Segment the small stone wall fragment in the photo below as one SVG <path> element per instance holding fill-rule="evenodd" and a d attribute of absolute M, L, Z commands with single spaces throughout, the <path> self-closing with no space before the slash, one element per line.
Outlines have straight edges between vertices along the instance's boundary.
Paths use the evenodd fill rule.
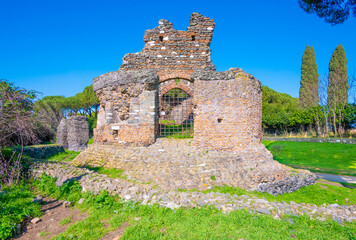
<path fill-rule="evenodd" d="M 64 148 L 62 145 L 58 144 L 45 144 L 43 145 L 39 145 L 27 146 L 23 148 L 23 154 L 37 159 L 45 159 L 52 156 L 62 152 L 64 152 Z M 17 151 L 21 151 L 21 148 L 16 148 Z"/>
<path fill-rule="evenodd" d="M 89 138 L 89 126 L 85 116 L 72 116 L 68 118 L 68 150 L 73 151 L 82 151 L 86 149 Z"/>
<path fill-rule="evenodd" d="M 354 138 L 347 139 L 339 138 L 296 138 L 292 137 L 288 138 L 278 137 L 263 137 L 262 141 L 263 140 L 270 141 L 284 141 L 303 142 L 308 142 L 331 143 L 337 143 L 352 144 L 356 144 L 356 139 Z"/>

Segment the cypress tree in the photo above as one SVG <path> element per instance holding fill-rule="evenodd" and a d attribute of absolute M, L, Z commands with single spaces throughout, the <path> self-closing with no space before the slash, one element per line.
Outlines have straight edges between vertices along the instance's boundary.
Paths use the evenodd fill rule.
<path fill-rule="evenodd" d="M 347 60 L 344 48 L 341 44 L 336 47 L 333 53 L 329 64 L 328 89 L 328 106 L 333 108 L 338 106 L 348 104 L 348 91 L 349 87 L 348 83 L 347 66 Z"/>
<path fill-rule="evenodd" d="M 319 96 L 318 92 L 319 82 L 319 78 L 316 61 L 314 49 L 315 48 L 307 46 L 303 54 L 302 60 L 301 71 L 301 78 L 299 96 L 299 103 L 302 108 L 314 107 L 319 105 Z"/>
<path fill-rule="evenodd" d="M 331 115 L 333 129 L 335 136 L 342 136 L 344 132 L 344 115 L 343 117 L 344 112 L 343 110 L 348 102 L 348 90 L 349 86 L 348 84 L 347 65 L 347 61 L 345 51 L 341 44 L 336 47 L 333 53 L 329 65 L 328 88 L 328 106 L 330 117 Z"/>

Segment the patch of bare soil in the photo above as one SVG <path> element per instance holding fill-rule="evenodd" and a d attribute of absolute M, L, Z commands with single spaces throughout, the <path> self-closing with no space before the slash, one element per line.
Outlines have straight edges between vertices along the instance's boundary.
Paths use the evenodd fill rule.
<path fill-rule="evenodd" d="M 114 231 L 108 233 L 102 238 L 100 239 L 103 240 L 117 240 L 121 239 L 121 237 L 125 231 L 126 229 L 126 228 L 130 225 L 126 222 L 122 224 L 121 227 L 120 227 Z"/>
<path fill-rule="evenodd" d="M 31 240 L 40 239 L 38 240 L 50 239 L 55 236 L 63 232 L 67 229 L 69 225 L 78 221 L 85 219 L 87 215 L 74 208 L 70 208 L 63 203 L 63 201 L 59 201 L 54 199 L 43 198 L 44 203 L 41 208 L 44 213 L 44 215 L 38 219 L 28 220 L 22 229 L 20 233 L 15 239 L 27 240 Z M 61 225 L 60 223 L 62 219 L 66 219 L 67 224 Z"/>

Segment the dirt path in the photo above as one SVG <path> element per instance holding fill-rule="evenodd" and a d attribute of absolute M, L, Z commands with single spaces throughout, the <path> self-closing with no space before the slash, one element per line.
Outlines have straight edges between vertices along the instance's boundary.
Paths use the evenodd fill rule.
<path fill-rule="evenodd" d="M 49 239 L 63 232 L 67 229 L 70 224 L 75 222 L 80 221 L 86 218 L 86 213 L 82 213 L 78 210 L 73 208 L 65 207 L 62 201 L 51 199 L 46 198 L 42 200 L 46 203 L 41 207 L 44 214 L 37 223 L 34 223 L 33 219 L 28 221 L 26 225 L 22 229 L 20 234 L 15 239 L 27 240 L 31 240 L 40 239 L 40 240 Z M 67 224 L 59 224 L 64 219 L 68 219 Z"/>

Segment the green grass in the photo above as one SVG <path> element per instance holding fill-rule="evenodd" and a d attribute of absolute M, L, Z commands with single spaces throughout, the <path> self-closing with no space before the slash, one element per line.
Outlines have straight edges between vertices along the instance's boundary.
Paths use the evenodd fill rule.
<path fill-rule="evenodd" d="M 219 187 L 217 186 L 210 190 L 204 191 L 202 192 L 205 193 L 214 192 L 227 193 L 231 195 L 235 195 L 235 194 L 239 196 L 244 195 L 253 196 L 266 199 L 269 201 L 288 202 L 293 201 L 297 203 L 309 203 L 319 205 L 321 205 L 325 203 L 329 204 L 352 205 L 356 205 L 356 189 L 353 189 L 342 187 L 321 183 L 316 183 L 316 184 L 305 187 L 291 193 L 286 193 L 278 196 L 274 196 L 268 193 L 262 193 L 255 191 L 248 191 L 241 188 L 232 187 L 226 186 Z"/>
<path fill-rule="evenodd" d="M 104 174 L 111 178 L 117 178 L 126 179 L 126 177 L 127 176 L 123 175 L 123 170 L 121 169 L 112 168 L 108 169 L 103 167 L 92 167 L 86 166 L 87 169 L 94 171 L 100 174 Z"/>
<path fill-rule="evenodd" d="M 192 138 L 193 138 L 193 126 L 190 124 L 184 124 L 180 125 L 161 125 L 160 127 L 160 131 L 161 131 L 166 135 L 162 137 L 179 139 Z M 162 121 L 166 121 L 164 120 L 159 120 Z"/>
<path fill-rule="evenodd" d="M 90 138 L 88 141 L 88 145 L 90 145 L 94 143 L 94 138 Z"/>
<path fill-rule="evenodd" d="M 297 168 L 301 168 L 308 169 L 315 172 L 318 172 L 356 176 L 356 145 L 351 144 L 331 143 L 322 143 L 300 142 L 291 142 L 283 141 L 285 142 L 261 141 L 273 155 L 275 160 L 283 164 Z"/>
<path fill-rule="evenodd" d="M 137 203 L 125 202 L 104 192 L 96 196 L 87 192 L 83 194 L 77 182 L 70 182 L 56 188 L 55 179 L 45 176 L 41 181 L 37 181 L 35 185 L 41 191 L 54 197 L 68 200 L 74 202 L 75 206 L 85 211 L 88 215 L 87 219 L 71 224 L 66 231 L 53 239 L 83 239 L 88 240 L 101 238 L 107 233 L 121 227 L 125 222 L 128 226 L 120 239 L 237 239 L 241 238 L 248 239 L 355 239 L 356 223 L 346 223 L 342 225 L 330 220 L 324 221 L 310 220 L 309 216 L 286 216 L 279 220 L 275 220 L 272 216 L 257 214 L 251 214 L 245 210 L 239 210 L 226 214 L 212 207 L 171 209 L 161 208 L 156 205 L 150 206 Z M 85 199 L 82 205 L 76 204 L 81 197 Z"/>
<path fill-rule="evenodd" d="M 72 215 L 67 218 L 62 219 L 59 223 L 60 227 L 61 226 L 71 223 L 73 219 L 73 216 Z"/>
<path fill-rule="evenodd" d="M 32 201 L 35 196 L 31 192 L 29 186 L 23 185 L 14 185 L 11 187 L 5 187 L 1 190 L 5 192 L 0 193 L 0 239 L 6 239 L 12 237 L 18 230 L 18 224 L 22 224 L 27 217 L 38 217 L 42 215 L 41 209 L 39 203 L 33 203 Z"/>
<path fill-rule="evenodd" d="M 69 151 L 66 149 L 65 152 L 59 153 L 55 155 L 48 158 L 47 159 L 47 160 L 52 161 L 60 161 L 58 162 L 65 161 L 71 161 L 81 152 Z"/>
<path fill-rule="evenodd" d="M 42 237 L 52 234 L 49 232 L 43 231 L 39 233 L 39 236 Z"/>

